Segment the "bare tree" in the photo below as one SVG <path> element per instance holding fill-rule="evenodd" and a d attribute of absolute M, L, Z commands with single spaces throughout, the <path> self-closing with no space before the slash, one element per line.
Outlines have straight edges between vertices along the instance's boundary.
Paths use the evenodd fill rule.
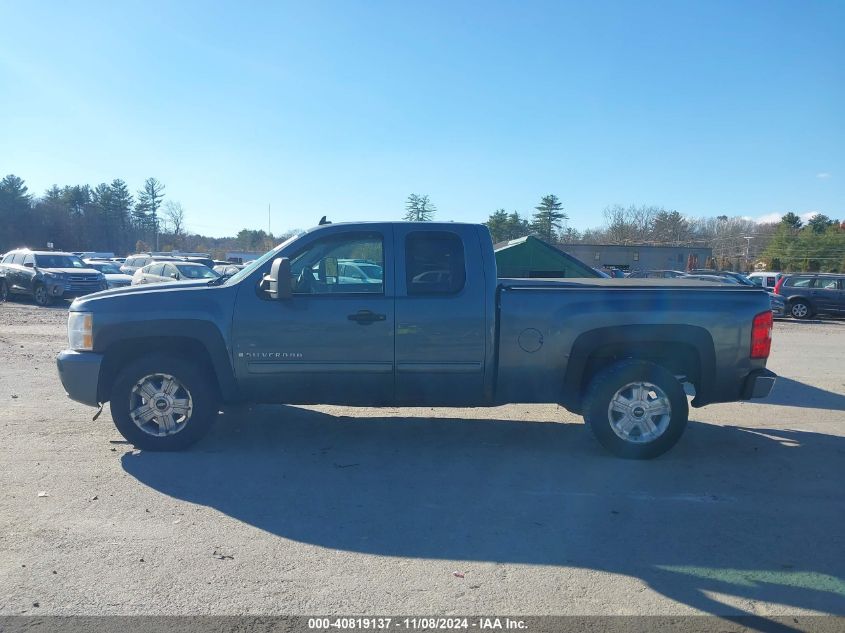
<path fill-rule="evenodd" d="M 174 237 L 175 246 L 179 246 L 185 235 L 185 212 L 180 202 L 169 200 L 163 204 L 165 224 Z"/>

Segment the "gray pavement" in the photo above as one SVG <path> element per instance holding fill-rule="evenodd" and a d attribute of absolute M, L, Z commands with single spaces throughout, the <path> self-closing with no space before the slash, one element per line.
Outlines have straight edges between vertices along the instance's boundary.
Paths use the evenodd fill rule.
<path fill-rule="evenodd" d="M 753 614 L 845 613 L 845 322 L 776 322 L 770 367 L 782 376 L 769 400 L 692 409 L 689 428 L 677 447 L 657 461 L 629 462 L 605 454 L 576 417 L 557 407 L 513 405 L 488 409 L 360 409 L 340 407 L 243 407 L 226 410 L 211 435 L 189 452 L 173 454 L 140 453 L 123 443 L 106 411 L 93 423 L 94 410 L 67 400 L 57 379 L 52 358 L 65 344 L 65 310 L 41 309 L 23 302 L 0 305 L 0 614 L 485 614 Z"/>

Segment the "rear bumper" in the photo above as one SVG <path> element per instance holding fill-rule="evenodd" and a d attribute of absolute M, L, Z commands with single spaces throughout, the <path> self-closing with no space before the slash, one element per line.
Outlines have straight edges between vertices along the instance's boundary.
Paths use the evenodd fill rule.
<path fill-rule="evenodd" d="M 743 387 L 741 395 L 741 400 L 747 400 L 755 398 L 764 398 L 769 395 L 773 387 L 777 377 L 775 373 L 767 369 L 759 369 L 751 372 L 746 378 Z"/>
<path fill-rule="evenodd" d="M 103 356 L 92 352 L 79 352 L 71 350 L 65 350 L 60 352 L 56 359 L 59 376 L 68 396 L 75 401 L 92 406 L 99 406 L 97 393 L 100 370 Z"/>

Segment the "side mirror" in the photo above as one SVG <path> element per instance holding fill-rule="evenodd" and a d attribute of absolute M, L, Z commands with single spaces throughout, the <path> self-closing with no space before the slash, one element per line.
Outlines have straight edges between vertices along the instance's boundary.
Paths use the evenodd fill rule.
<path fill-rule="evenodd" d="M 180 279 L 180 276 L 178 272 L 171 273 L 171 278 L 178 280 Z"/>
<path fill-rule="evenodd" d="M 262 285 L 266 287 L 266 292 L 269 297 L 274 300 L 279 300 L 288 299 L 292 296 L 290 259 L 284 257 L 274 259 L 271 267 L 271 271 L 269 275 L 265 275 L 262 281 Z"/>
<path fill-rule="evenodd" d="M 27 262 L 23 264 L 25 265 L 24 266 L 28 268 L 34 268 L 34 263 L 32 262 Z"/>

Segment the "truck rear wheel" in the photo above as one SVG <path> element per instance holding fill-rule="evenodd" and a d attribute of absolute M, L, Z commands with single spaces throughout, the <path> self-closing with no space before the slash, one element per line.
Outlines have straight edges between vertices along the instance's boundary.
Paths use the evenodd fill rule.
<path fill-rule="evenodd" d="M 170 451 L 184 449 L 203 437 L 209 430 L 217 415 L 217 398 L 211 381 L 204 372 L 193 363 L 165 354 L 150 354 L 131 362 L 116 378 L 110 396 L 110 408 L 115 425 L 124 438 L 138 448 L 153 451 Z"/>
<path fill-rule="evenodd" d="M 688 418 L 688 404 L 682 385 L 671 372 L 654 363 L 635 360 L 625 360 L 616 363 L 598 372 L 591 380 L 584 399 L 583 414 L 584 420 L 600 443 L 607 449 L 618 456 L 631 459 L 649 459 L 659 456 L 676 444 L 685 429 Z"/>

